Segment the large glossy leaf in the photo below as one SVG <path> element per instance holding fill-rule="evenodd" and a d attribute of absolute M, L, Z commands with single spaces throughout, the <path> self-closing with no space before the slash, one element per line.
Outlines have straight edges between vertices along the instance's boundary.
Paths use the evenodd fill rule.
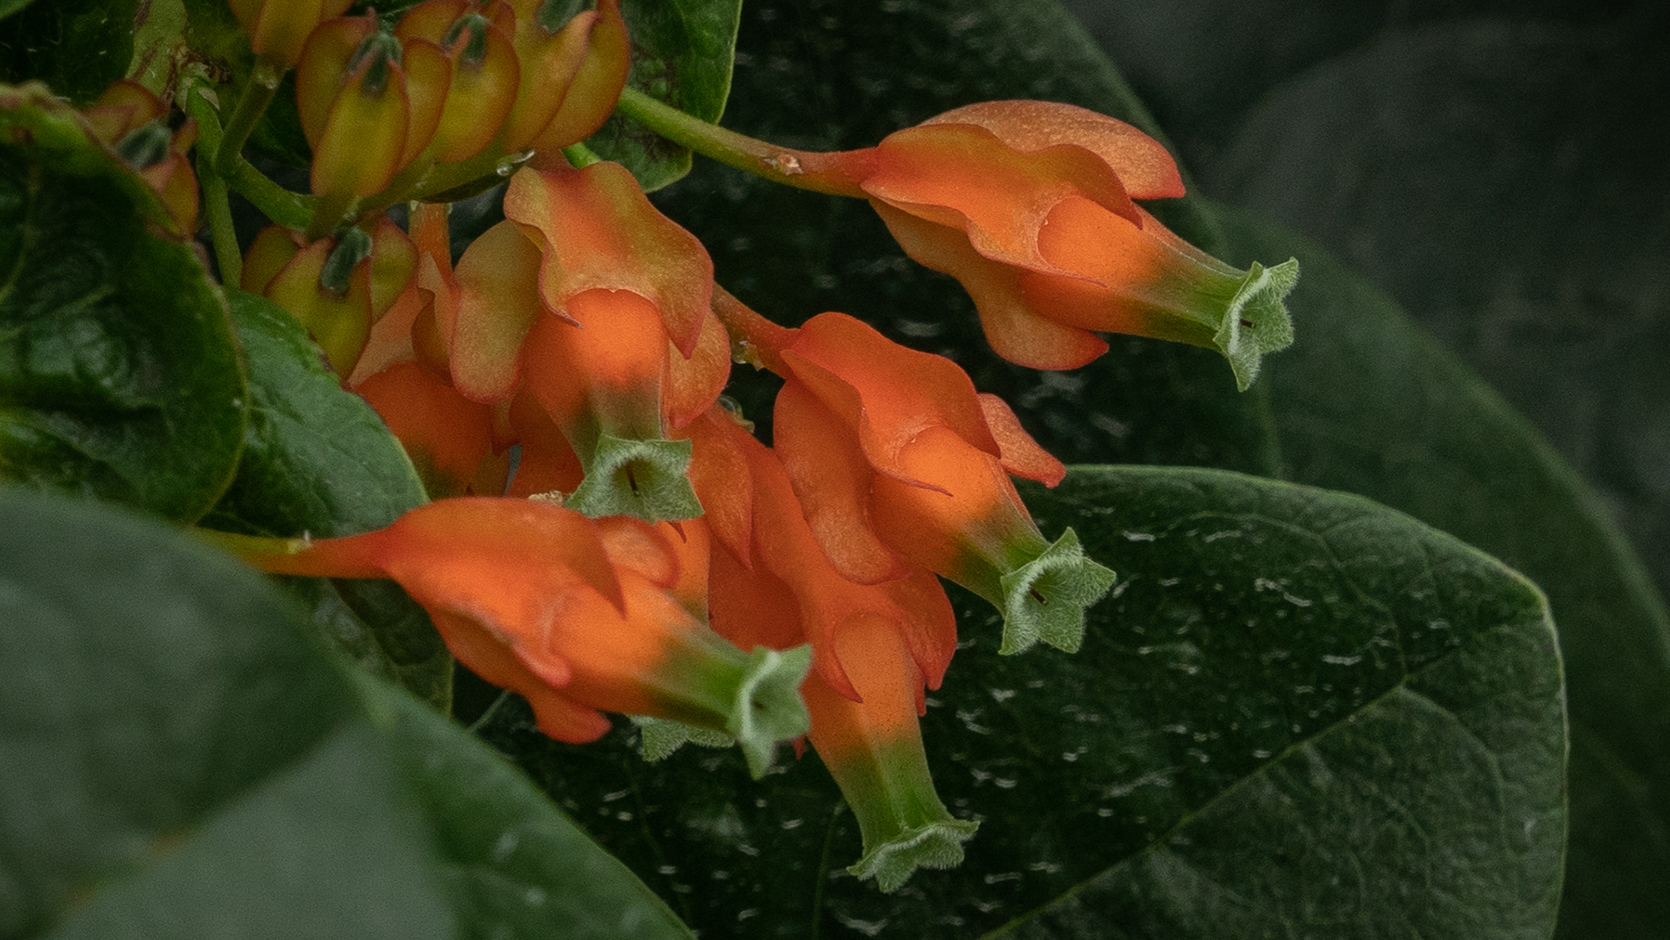
<path fill-rule="evenodd" d="M 113 82 L 125 77 L 134 49 L 134 19 L 140 0 L 52 0 L 48 2 L 35 2 L 18 12 L 19 4 L 5 4 L 17 12 L 0 22 L 0 80 L 16 83 L 35 78 L 48 83 L 55 92 L 80 105 L 89 102 Z"/>
<path fill-rule="evenodd" d="M 231 487 L 201 523 L 205 527 L 254 535 L 331 537 L 361 533 L 387 526 L 406 511 L 427 501 L 423 486 L 401 445 L 365 401 L 343 388 L 298 320 L 269 300 L 231 288 L 227 292 L 250 372 L 250 413 L 243 458 Z M 451 660 L 435 628 L 421 607 L 391 582 L 292 579 L 288 588 L 311 609 L 315 624 L 331 644 L 373 672 L 387 677 L 445 709 L 450 700 Z"/>
<path fill-rule="evenodd" d="M 732 80 L 732 69 L 741 0 L 666 0 L 656 3 L 627 3 L 622 5 L 633 47 L 629 85 L 703 120 L 716 121 L 723 115 Z M 683 177 L 692 168 L 691 152 L 619 117 L 613 117 L 587 143 L 602 156 L 628 165 L 646 191 L 656 190 Z"/>
<path fill-rule="evenodd" d="M 144 182 L 86 137 L 72 113 L 36 88 L 11 92 L 0 120 L 0 268 L 0 479 L 125 502 L 184 521 L 195 519 L 212 505 L 232 478 L 244 432 L 244 378 L 223 299 L 189 246 L 156 235 L 147 220 L 161 218 L 160 206 Z"/>
<path fill-rule="evenodd" d="M 997 657 L 997 616 L 960 594 L 961 645 L 943 688 L 932 695 L 923 727 L 939 791 L 956 813 L 982 821 L 960 869 L 921 873 L 891 897 L 843 872 L 859 851 L 856 827 L 811 756 L 752 786 L 730 752 L 685 751 L 656 766 L 628 754 L 629 733 L 584 749 L 551 744 L 524 723 L 501 721 L 492 733 L 601 839 L 659 887 L 693 925 L 712 934 L 961 937 L 991 933 L 1027 937 L 1540 937 L 1551 929 L 1559 891 L 1564 835 L 1564 719 L 1559 658 L 1543 598 L 1525 579 L 1458 541 L 1363 499 L 1211 470 L 1076 467 L 1056 492 L 1030 486 L 1025 495 L 1048 531 L 1072 524 L 1091 555 L 1120 572 L 1113 594 L 1092 609 L 1082 651 Z"/>
<path fill-rule="evenodd" d="M 1670 625 L 1661 596 L 1670 585 L 1670 308 L 1662 286 L 1670 261 L 1669 123 L 1636 103 L 1664 97 L 1670 75 L 1659 64 L 1667 12 L 1660 3 L 1557 0 L 1345 5 L 1275 0 L 1256 3 L 1186 0 L 1159 13 L 1136 4 L 1074 3 L 1157 111 L 1212 195 L 1249 205 L 1321 242 L 1400 301 L 1408 314 L 1501 394 L 1488 393 L 1386 302 L 1312 248 L 1299 248 L 1310 283 L 1294 300 L 1301 341 L 1273 375 L 1283 453 L 1298 479 L 1363 492 L 1453 532 L 1513 563 L 1545 587 L 1561 627 L 1572 712 L 1572 833 L 1559 936 L 1660 937 L 1670 912 L 1660 873 L 1670 867 L 1670 767 L 1662 743 L 1670 732 Z M 1296 241 L 1262 230 L 1242 239 L 1244 251 L 1289 250 Z M 1617 530 L 1631 539 L 1648 565 L 1635 560 Z M 1240 29 L 1209 29 L 1232 15 Z M 1545 433 L 1558 458 L 1530 430 Z"/>
<path fill-rule="evenodd" d="M 478 742 L 401 692 L 360 674 L 374 708 L 367 712 L 348 675 L 307 634 L 287 599 L 253 573 L 179 535 L 90 505 L 12 491 L 0 493 L 0 703 L 7 722 L 0 750 L 0 938 L 244 937 L 397 938 L 689 937 L 651 894 Z"/>
<path fill-rule="evenodd" d="M 1355 490 L 1444 527 L 1537 578 L 1559 619 L 1571 710 L 1571 802 L 1573 823 L 1562 922 L 1573 935 L 1652 936 L 1670 915 L 1661 874 L 1670 864 L 1670 756 L 1662 744 L 1670 738 L 1670 622 L 1648 576 L 1603 506 L 1523 418 L 1408 320 L 1388 298 L 1347 271 L 1325 251 L 1242 214 L 1225 218 L 1229 242 L 1250 257 L 1274 250 L 1295 252 L 1306 267 L 1309 290 L 1293 299 L 1296 326 L 1310 338 L 1271 377 L 1271 394 L 1287 475 L 1307 482 Z"/>
<path fill-rule="evenodd" d="M 697 166 L 706 191 L 669 190 L 660 199 L 712 245 L 722 280 L 769 314 L 785 319 L 836 306 L 872 319 L 903 342 L 955 355 L 983 388 L 1003 393 L 1042 442 L 1068 459 L 1192 463 L 1236 468 L 1367 493 L 1501 554 L 1548 588 L 1572 671 L 1574 833 L 1564 931 L 1653 936 L 1669 915 L 1656 873 L 1670 866 L 1663 752 L 1667 659 L 1663 609 L 1592 492 L 1521 420 L 1382 300 L 1294 241 L 1226 242 L 1200 210 L 1167 221 L 1239 263 L 1300 253 L 1308 268 L 1292 301 L 1300 314 L 1296 347 L 1270 360 L 1273 378 L 1237 400 L 1219 381 L 1221 364 L 1154 343 L 1123 343 L 1092 366 L 1070 374 L 1024 374 L 970 352 L 969 306 L 953 286 L 909 266 L 861 205 L 780 191 L 716 168 Z M 1617 251 L 1618 225 L 1653 218 L 1660 187 L 1634 171 L 1668 165 L 1650 157 L 1662 120 L 1586 140 L 1584 129 L 1633 98 L 1620 93 L 1598 103 L 1593 83 L 1534 101 L 1591 103 L 1558 130 L 1575 165 L 1591 167 L 1599 202 L 1591 205 L 1572 174 L 1514 186 L 1511 172 L 1490 190 L 1504 195 L 1475 208 L 1459 179 L 1493 171 L 1557 172 L 1561 159 L 1538 160 L 1535 138 L 1497 156 L 1444 161 L 1430 186 L 1412 170 L 1446 142 L 1522 128 L 1557 130 L 1511 107 L 1484 125 L 1467 121 L 1477 104 L 1443 112 L 1455 133 L 1442 133 L 1423 111 L 1432 100 L 1499 100 L 1512 92 L 1478 85 L 1495 65 L 1510 65 L 1546 86 L 1522 56 L 1468 60 L 1469 83 L 1439 96 L 1429 85 L 1449 71 L 1417 68 L 1391 47 L 1362 58 L 1428 81 L 1405 121 L 1366 122 L 1358 154 L 1373 156 L 1401 128 L 1423 146 L 1365 176 L 1335 144 L 1351 117 L 1385 113 L 1370 101 L 1377 82 L 1338 67 L 1306 77 L 1305 101 L 1325 106 L 1331 130 L 1295 135 L 1310 106 L 1258 111 L 1261 134 L 1236 149 L 1239 171 L 1305 225 L 1331 219 L 1345 246 L 1368 256 L 1408 257 L 1415 236 L 1444 240 L 1444 265 L 1400 265 L 1395 282 L 1426 290 L 1479 290 L 1478 271 L 1498 270 L 1497 280 L 1557 292 L 1549 310 L 1578 316 L 1581 298 L 1631 297 L 1637 307 L 1659 296 L 1653 250 L 1665 227 L 1648 227 L 1635 244 Z M 1030 3 L 1005 11 L 1015 29 L 995 36 L 983 4 L 887 4 L 834 10 L 835 28 L 764 5 L 745 19 L 730 123 L 767 138 L 814 147 L 860 147 L 939 108 L 984 96 L 1030 95 L 1072 101 L 1141 122 L 1143 115 L 1101 57 L 1085 52 L 1071 28 L 1028 29 L 1044 16 Z M 1272 2 L 1261 15 L 1204 0 L 1159 10 L 1136 4 L 1080 4 L 1119 25 L 1104 34 L 1154 93 L 1187 157 L 1209 164 L 1228 147 L 1248 84 L 1299 97 L 1287 78 L 1378 31 L 1372 8 Z M 1514 317 L 1532 308 L 1506 301 L 1462 314 L 1503 318 L 1471 335 L 1525 369 L 1521 402 L 1549 430 L 1548 415 L 1582 413 L 1614 430 L 1577 438 L 1629 459 L 1601 473 L 1659 485 L 1664 461 L 1653 459 L 1662 396 L 1634 390 L 1609 406 L 1590 397 L 1590 388 L 1649 388 L 1670 370 L 1637 368 L 1669 349 L 1646 320 L 1607 315 L 1631 339 L 1597 333 L 1559 363 L 1547 330 L 1523 331 Z M 1565 48 L 1554 31 L 1478 29 L 1446 45 L 1436 32 L 1394 38 L 1406 54 L 1504 47 L 1514 35 L 1540 36 L 1538 48 Z M 1552 2 L 1534 5 L 1480 2 L 1472 12 L 1596 20 L 1599 8 Z M 1571 257 L 1610 256 L 1598 267 L 1559 259 L 1519 280 L 1523 254 L 1491 251 L 1537 239 Z M 1591 218 L 1581 230 L 1541 225 L 1529 215 L 1551 211 L 1531 192 L 1563 192 L 1559 216 Z M 1651 63 L 1638 55 L 1586 73 L 1595 82 Z M 1428 20 L 1454 14 L 1459 5 L 1415 4 L 1399 14 Z M 768 391 L 742 390 L 751 418 L 769 418 Z M 1630 525 L 1650 528 L 1658 510 L 1632 498 Z M 1369 216 L 1347 198 L 1363 180 L 1362 194 L 1386 193 Z M 1594 276 L 1634 269 L 1633 287 Z M 1404 211 L 1416 195 L 1430 215 Z M 1347 80 L 1350 101 L 1328 95 Z M 1374 220 L 1399 227 L 1377 235 Z"/>

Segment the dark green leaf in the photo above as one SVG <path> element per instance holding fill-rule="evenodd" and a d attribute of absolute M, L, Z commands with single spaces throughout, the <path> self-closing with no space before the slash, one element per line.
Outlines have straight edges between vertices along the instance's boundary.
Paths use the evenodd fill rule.
<path fill-rule="evenodd" d="M 190 247 L 154 234 L 146 218 L 159 219 L 160 205 L 145 183 L 86 138 L 62 105 L 28 90 L 9 97 L 10 108 L 0 113 L 0 132 L 9 142 L 0 148 L 0 300 L 0 479 L 128 503 L 183 521 L 192 521 L 214 504 L 231 479 L 243 439 L 245 380 L 223 300 Z"/>
<path fill-rule="evenodd" d="M 630 85 L 705 121 L 717 122 L 723 113 L 731 85 L 733 58 L 742 0 L 665 0 L 657 3 L 624 3 L 623 10 L 633 45 Z M 631 169 L 646 191 L 656 190 L 683 177 L 692 167 L 691 151 L 667 141 L 623 118 L 613 117 L 587 142 L 599 155 L 622 163 Z"/>
<path fill-rule="evenodd" d="M 1645 571 L 1601 504 L 1525 420 L 1406 318 L 1389 299 L 1349 273 L 1324 251 L 1243 216 L 1228 216 L 1226 228 L 1237 251 L 1250 257 L 1277 250 L 1299 255 L 1308 284 L 1292 305 L 1297 328 L 1309 341 L 1286 356 L 1269 381 L 1288 475 L 1310 483 L 1352 489 L 1443 527 L 1530 574 L 1547 592 L 1559 620 L 1570 698 L 1572 736 L 1571 799 L 1573 826 L 1562 921 L 1583 936 L 1597 923 L 1605 936 L 1653 936 L 1670 913 L 1659 873 L 1670 867 L 1670 754 L 1662 744 L 1670 738 L 1670 621 Z"/>
<path fill-rule="evenodd" d="M 1047 531 L 1074 526 L 1090 554 L 1120 573 L 1112 596 L 1091 609 L 1085 645 L 1077 655 L 997 656 L 997 615 L 961 594 L 962 644 L 942 689 L 931 695 L 923 729 L 939 790 L 954 813 L 983 819 L 960 869 L 921 873 L 893 896 L 843 874 L 859 850 L 856 829 L 823 772 L 809 758 L 751 787 L 732 753 L 682 751 L 657 766 L 629 754 L 630 733 L 584 749 L 551 744 L 526 724 L 500 720 L 491 734 L 607 844 L 658 886 L 695 927 L 717 934 L 808 936 L 817 931 L 962 938 L 993 930 L 1024 937 L 1524 937 L 1544 935 L 1554 922 L 1564 843 L 1564 719 L 1559 656 L 1542 596 L 1525 580 L 1473 548 L 1360 498 L 1210 470 L 1077 468 L 1055 493 L 1031 485 L 1024 494 Z"/>
<path fill-rule="evenodd" d="M 561 812 L 522 775 L 486 746 L 408 697 L 367 682 L 375 707 L 388 710 L 388 725 L 434 825 L 454 902 L 470 929 L 468 936 L 530 940 L 629 940 L 633 938 L 692 938 L 691 934 L 656 895 Z"/>
<path fill-rule="evenodd" d="M 34 78 L 45 82 L 58 94 L 79 105 L 91 101 L 110 84 L 125 77 L 134 51 L 134 19 L 139 0 L 54 0 L 30 4 L 19 12 L 21 4 L 7 4 L 15 14 L 0 23 L 0 81 L 17 83 Z"/>
<path fill-rule="evenodd" d="M 344 672 L 307 636 L 288 600 L 252 572 L 172 532 L 90 505 L 12 491 L 0 495 L 0 710 L 9 723 L 0 747 L 0 938 L 230 937 L 411 938 L 690 937 L 652 894 L 483 746 L 400 691 L 360 675 L 373 710 L 368 714 Z"/>
<path fill-rule="evenodd" d="M 1662 744 L 1670 730 L 1670 631 L 1661 597 L 1670 583 L 1670 311 L 1664 277 L 1670 266 L 1670 121 L 1640 104 L 1670 95 L 1670 74 L 1660 65 L 1667 22 L 1663 4 L 1633 0 L 1527 0 L 1346 4 L 1288 0 L 1186 0 L 1157 11 L 1134 4 L 1076 3 L 1156 111 L 1213 194 L 1257 209 L 1322 243 L 1380 286 L 1526 417 L 1586 480 L 1579 484 L 1504 406 L 1402 325 L 1383 299 L 1353 284 L 1305 299 L 1292 369 L 1276 366 L 1275 390 L 1288 386 L 1282 446 L 1300 479 L 1364 492 L 1457 533 L 1508 560 L 1544 585 L 1561 626 L 1573 717 L 1572 834 L 1559 937 L 1645 938 L 1662 936 L 1670 907 L 1659 872 L 1670 869 L 1670 765 Z M 1616 530 L 1628 535 L 1648 565 L 1632 559 Z"/>
<path fill-rule="evenodd" d="M 11 16 L 28 6 L 34 0 L 0 0 L 0 19 Z"/>
<path fill-rule="evenodd" d="M 233 484 L 201 524 L 226 531 L 278 537 L 350 535 L 385 527 L 406 511 L 426 502 L 423 486 L 399 442 L 365 401 L 344 389 L 300 324 L 282 308 L 261 297 L 230 288 L 227 292 L 250 372 L 250 407 L 244 454 Z M 375 673 L 386 676 L 444 708 L 450 697 L 451 659 L 425 612 L 392 582 L 295 579 L 289 585 L 311 610 L 316 627 L 339 649 Z"/>

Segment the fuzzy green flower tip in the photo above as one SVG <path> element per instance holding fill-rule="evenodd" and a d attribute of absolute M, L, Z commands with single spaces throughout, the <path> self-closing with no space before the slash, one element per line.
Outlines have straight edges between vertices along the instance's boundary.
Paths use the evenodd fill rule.
<path fill-rule="evenodd" d="M 594 518 L 615 515 L 631 516 L 650 522 L 690 519 L 701 515 L 702 508 L 686 475 L 692 452 L 690 440 L 627 440 L 605 434 L 600 436 L 584 479 L 563 505 Z"/>
<path fill-rule="evenodd" d="M 738 686 L 725 730 L 738 742 L 753 778 L 760 779 L 769 767 L 777 744 L 804 735 L 810 730 L 811 719 L 798 690 L 811 667 L 812 651 L 808 644 L 781 651 L 758 646 L 749 655 L 743 677 Z"/>
<path fill-rule="evenodd" d="M 847 871 L 861 880 L 874 877 L 881 892 L 892 892 L 901 886 L 919 868 L 946 869 L 958 866 L 964 858 L 963 843 L 972 838 L 978 828 L 979 823 L 947 817 L 907 829 L 871 848 Z"/>
<path fill-rule="evenodd" d="M 1257 377 L 1263 355 L 1283 349 L 1292 343 L 1294 336 L 1291 320 L 1284 301 L 1297 282 L 1300 266 L 1295 258 L 1290 260 L 1269 269 L 1254 261 L 1225 311 L 1212 341 L 1230 362 L 1239 390 L 1246 391 Z"/>
<path fill-rule="evenodd" d="M 1008 655 L 1024 651 L 1040 641 L 1069 653 L 1076 652 L 1083 641 L 1085 608 L 1099 600 L 1117 580 L 1114 572 L 1087 557 L 1074 531 L 1069 528 L 1051 545 L 1030 562 L 1001 577 L 1004 623 L 1000 654 Z"/>
<path fill-rule="evenodd" d="M 727 733 L 691 725 L 678 721 L 647 716 L 631 716 L 631 720 L 639 727 L 642 758 L 649 762 L 656 762 L 666 758 L 686 743 L 702 746 L 723 748 L 735 745 L 735 739 Z"/>

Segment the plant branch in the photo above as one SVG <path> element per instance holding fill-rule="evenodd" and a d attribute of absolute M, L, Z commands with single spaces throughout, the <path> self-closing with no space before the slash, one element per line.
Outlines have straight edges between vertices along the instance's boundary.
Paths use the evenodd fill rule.
<path fill-rule="evenodd" d="M 871 152 L 866 150 L 825 153 L 794 150 L 749 137 L 706 122 L 674 108 L 634 88 L 626 87 L 619 100 L 616 111 L 662 136 L 712 159 L 781 184 L 829 194 L 867 198 L 859 184 L 873 164 Z"/>
<path fill-rule="evenodd" d="M 282 78 L 282 72 L 270 63 L 258 60 L 231 116 L 226 123 L 220 146 L 215 151 L 214 162 L 222 177 L 231 178 L 234 163 L 241 159 L 242 148 L 275 96 Z"/>
<path fill-rule="evenodd" d="M 184 110 L 197 123 L 199 138 L 195 162 L 222 284 L 236 286 L 241 283 L 241 254 L 232 221 L 227 187 L 214 165 L 214 157 L 222 143 L 223 135 L 216 110 L 208 97 L 209 91 L 201 82 L 191 81 L 185 87 Z"/>

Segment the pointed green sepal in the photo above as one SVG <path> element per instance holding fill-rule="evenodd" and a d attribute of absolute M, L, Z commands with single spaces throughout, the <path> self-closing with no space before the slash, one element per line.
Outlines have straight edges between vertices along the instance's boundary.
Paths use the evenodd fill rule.
<path fill-rule="evenodd" d="M 630 719 L 639 727 L 641 754 L 645 761 L 654 762 L 664 759 L 687 743 L 708 747 L 726 748 L 735 744 L 735 739 L 727 733 L 691 725 L 677 721 L 646 716 L 635 716 Z"/>
<path fill-rule="evenodd" d="M 901 886 L 917 868 L 947 869 L 958 866 L 964 859 L 963 843 L 971 839 L 980 825 L 976 822 L 947 817 L 902 831 L 870 849 L 846 871 L 861 880 L 874 877 L 881 892 L 891 892 Z"/>
<path fill-rule="evenodd" d="M 1284 302 L 1299 278 L 1299 264 L 1295 258 L 1268 269 L 1255 261 L 1241 282 L 1223 315 L 1212 341 L 1230 362 L 1239 390 L 1246 391 L 1257 377 L 1263 355 L 1283 349 L 1292 343 L 1294 336 L 1291 320 Z"/>
<path fill-rule="evenodd" d="M 769 767 L 777 744 L 804 735 L 810 730 L 811 719 L 798 689 L 811 668 L 812 652 L 809 644 L 782 651 L 756 646 L 749 656 L 744 675 L 738 687 L 725 728 L 741 747 L 752 777 L 760 779 Z"/>
<path fill-rule="evenodd" d="M 1086 556 L 1074 531 L 1070 527 L 1051 545 L 1030 562 L 1000 577 L 1003 596 L 1004 625 L 1000 653 L 1006 655 L 1018 653 L 1041 641 L 1069 653 L 1076 652 L 1082 643 L 1085 608 L 1099 600 L 1116 581 L 1115 573 Z"/>
<path fill-rule="evenodd" d="M 692 452 L 690 440 L 627 440 L 604 434 L 599 437 L 583 482 L 565 502 L 566 506 L 593 518 L 615 515 L 632 516 L 651 523 L 694 518 L 702 514 L 702 508 L 686 475 Z"/>

